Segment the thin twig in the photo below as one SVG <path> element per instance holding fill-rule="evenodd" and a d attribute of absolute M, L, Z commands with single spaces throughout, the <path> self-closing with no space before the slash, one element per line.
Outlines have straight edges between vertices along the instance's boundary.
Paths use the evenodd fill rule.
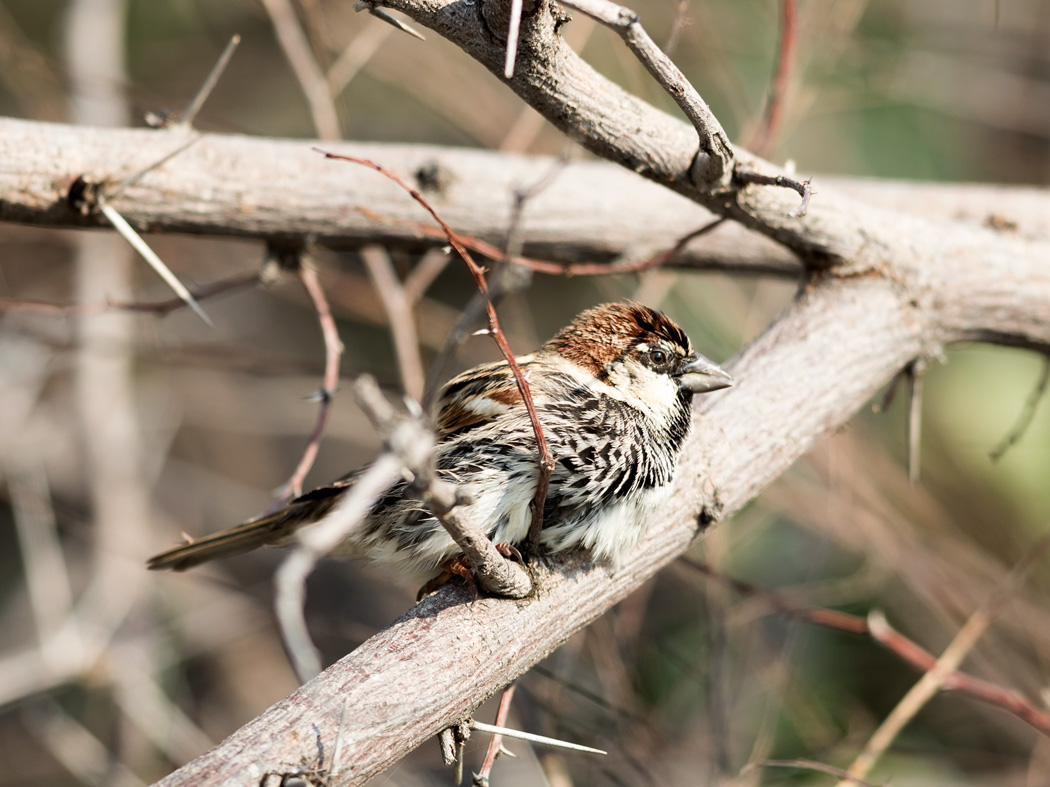
<path fill-rule="evenodd" d="M 370 245 L 360 249 L 360 255 L 387 314 L 388 323 L 394 342 L 394 347 L 403 388 L 406 394 L 418 402 L 422 396 L 425 382 L 423 368 L 412 305 L 405 288 L 398 277 L 388 253 L 383 247 Z"/>
<path fill-rule="evenodd" d="M 298 20 L 290 0 L 261 0 L 270 18 L 280 45 L 306 98 L 317 134 L 322 140 L 337 140 L 342 136 L 338 114 L 328 84 Z"/>
<path fill-rule="evenodd" d="M 487 787 L 492 768 L 502 747 L 502 733 L 495 733 L 491 738 L 481 768 L 478 773 L 473 776 L 475 785 L 481 784 Z M 502 693 L 494 724 L 499 727 L 505 727 L 514 695 L 515 685 L 510 683 Z"/>
<path fill-rule="evenodd" d="M 672 260 L 690 243 L 697 238 L 710 232 L 728 220 L 725 216 L 715 219 L 682 237 L 670 248 L 651 257 L 638 260 L 606 263 L 559 263 L 543 262 L 544 272 L 557 272 L 567 276 L 587 276 L 608 275 L 640 272 L 665 265 Z M 523 258 L 518 258 L 514 261 L 533 267 L 535 261 L 522 262 Z"/>
<path fill-rule="evenodd" d="M 148 313 L 152 313 L 162 316 L 187 306 L 186 302 L 180 298 L 173 298 L 160 301 L 124 301 L 111 299 L 101 303 L 82 304 L 44 299 L 0 298 L 0 311 L 17 311 L 58 314 L 99 314 L 110 310 Z M 192 295 L 199 302 L 220 294 L 254 285 L 261 281 L 262 276 L 258 271 L 249 274 L 241 273 L 205 285 L 189 288 Z"/>
<path fill-rule="evenodd" d="M 688 15 L 689 7 L 689 0 L 677 0 L 675 15 L 669 34 L 663 48 L 666 56 L 671 57 L 677 48 L 683 33 L 689 21 Z"/>
<path fill-rule="evenodd" d="M 410 304 L 414 306 L 423 298 L 430 286 L 444 270 L 448 264 L 450 256 L 440 249 L 431 249 L 424 254 L 405 278 L 404 284 L 405 296 Z"/>
<path fill-rule="evenodd" d="M 263 281 L 264 275 L 259 270 L 248 273 L 240 273 L 189 289 L 192 295 L 198 302 L 223 294 L 257 285 Z M 151 313 L 164 316 L 187 305 L 181 298 L 149 302 L 108 300 L 104 308 L 137 312 Z"/>
<path fill-rule="evenodd" d="M 617 32 L 658 83 L 682 109 L 699 136 L 700 150 L 707 155 L 707 160 L 694 174 L 700 186 L 710 190 L 723 185 L 732 170 L 733 151 L 727 135 L 706 103 L 680 70 L 649 36 L 640 23 L 638 15 L 632 10 L 606 0 L 563 0 L 563 4 L 588 15 Z"/>
<path fill-rule="evenodd" d="M 573 276 L 598 276 L 637 272 L 671 263 L 677 255 L 693 240 L 729 220 L 724 217 L 720 217 L 685 235 L 668 250 L 652 257 L 597 263 L 556 262 L 512 254 L 506 261 L 543 274 Z M 356 211 L 375 221 L 412 230 L 427 237 L 436 238 L 446 238 L 442 230 L 417 222 L 411 222 L 389 218 L 367 208 L 357 206 Z M 503 260 L 507 251 L 479 238 L 459 234 L 459 239 L 465 247 L 492 260 Z"/>
<path fill-rule="evenodd" d="M 869 620 L 863 617 L 835 610 L 808 607 L 794 602 L 782 594 L 724 576 L 706 564 L 684 556 L 679 562 L 730 588 L 743 595 L 760 599 L 779 611 L 810 623 L 851 633 L 871 637 L 903 660 L 924 671 L 929 671 L 937 661 L 936 657 L 914 642 L 885 624 L 885 628 L 877 632 L 870 627 Z M 975 698 L 1010 712 L 1050 738 L 1050 714 L 1016 692 L 962 672 L 955 671 L 945 676 L 943 687 Z"/>
<path fill-rule="evenodd" d="M 989 454 L 993 462 L 999 461 L 1011 447 L 1017 443 L 1027 431 L 1033 420 L 1039 404 L 1046 392 L 1050 379 L 1050 356 L 1044 356 L 1041 374 L 1035 386 L 1026 401 L 1023 410 L 1011 430 Z"/>
<path fill-rule="evenodd" d="M 774 144 L 779 133 L 796 58 L 798 38 L 798 12 L 796 0 L 781 0 L 781 23 L 779 44 L 775 70 L 761 123 L 747 145 L 749 149 L 757 155 L 764 156 L 767 150 Z"/>
<path fill-rule="evenodd" d="M 992 615 L 996 608 L 1014 592 L 1029 569 L 1050 545 L 1050 535 L 1038 542 L 1007 576 L 1003 582 L 969 618 L 936 661 L 907 693 L 878 727 L 848 769 L 848 775 L 864 779 L 902 730 L 939 690 L 943 689 L 947 678 L 957 672 L 959 666 L 992 622 Z M 868 623 L 873 637 L 880 641 L 884 640 L 890 627 L 883 614 L 874 610 L 868 617 Z"/>
<path fill-rule="evenodd" d="M 399 477 L 402 469 L 401 460 L 391 452 L 379 456 L 356 480 L 336 509 L 315 526 L 297 531 L 298 544 L 280 566 L 275 576 L 275 607 L 283 641 L 291 659 L 294 671 L 302 684 L 321 672 L 321 657 L 309 634 L 304 617 L 305 581 L 319 559 L 333 550 L 364 520 L 377 498 Z"/>
<path fill-rule="evenodd" d="M 431 412 L 436 404 L 445 375 L 445 370 L 460 346 L 470 337 L 479 335 L 478 331 L 472 330 L 478 319 L 484 312 L 489 303 L 496 304 L 506 295 L 513 291 L 513 285 L 518 283 L 498 274 L 509 270 L 505 266 L 494 270 L 487 293 L 476 292 L 460 313 L 459 317 L 449 331 L 443 344 L 431 365 L 427 378 L 428 382 L 421 404 L 425 411 Z M 481 333 L 487 333 L 487 329 L 482 329 Z"/>
<path fill-rule="evenodd" d="M 300 461 L 288 482 L 280 489 L 276 498 L 266 513 L 272 513 L 301 493 L 303 484 L 316 459 L 338 383 L 341 356 L 344 350 L 333 315 L 315 269 L 309 260 L 301 256 L 295 267 L 296 272 L 311 300 L 317 313 L 324 341 L 325 351 L 325 369 L 322 387 L 314 395 L 319 404 L 317 419 L 306 448 Z"/>
<path fill-rule="evenodd" d="M 410 187 L 396 175 L 375 162 L 368 160 L 320 151 L 328 158 L 346 161 L 373 169 L 399 185 L 432 216 L 441 227 L 449 242 L 466 264 L 480 294 L 486 299 L 485 308 L 488 324 L 487 331 L 499 348 L 513 376 L 527 411 L 537 444 L 539 459 L 539 472 L 536 492 L 533 502 L 533 515 L 529 539 L 530 544 L 538 543 L 538 534 L 543 528 L 543 507 L 554 462 L 548 447 L 529 386 L 501 329 L 484 274 L 458 236 L 422 196 L 419 191 Z"/>
<path fill-rule="evenodd" d="M 787 188 L 794 190 L 803 198 L 798 206 L 786 215 L 790 218 L 800 218 L 806 215 L 813 192 L 811 188 L 811 179 L 800 181 L 790 177 L 781 175 L 773 176 L 765 175 L 754 170 L 738 167 L 734 173 L 734 179 L 741 184 L 745 185 L 749 184 L 773 186 Z"/>
<path fill-rule="evenodd" d="M 220 56 L 198 91 L 178 121 L 182 125 L 191 126 L 197 115 L 205 102 L 211 94 L 218 81 L 221 77 L 241 40 L 240 34 L 235 34 L 230 39 Z"/>
<path fill-rule="evenodd" d="M 965 694 L 1008 711 L 1019 718 L 1044 735 L 1050 737 L 1050 713 L 1040 708 L 1017 692 L 962 672 L 955 671 L 945 675 L 942 688 Z M 924 672 L 934 669 L 938 658 L 894 629 L 883 617 L 878 626 L 868 629 L 872 638 L 901 658 Z"/>
<path fill-rule="evenodd" d="M 485 533 L 465 516 L 460 505 L 465 500 L 455 485 L 440 478 L 437 473 L 433 454 L 434 436 L 420 418 L 398 417 L 381 393 L 373 378 L 364 375 L 354 384 L 359 404 L 405 468 L 411 473 L 415 490 L 422 496 L 427 508 L 444 527 L 468 560 L 479 587 L 494 595 L 522 599 L 532 591 L 530 578 L 521 567 L 505 559 Z"/>
<path fill-rule="evenodd" d="M 502 259 L 506 263 L 519 256 L 521 251 L 523 235 L 522 230 L 524 211 L 527 203 L 552 185 L 568 164 L 570 159 L 571 147 L 566 146 L 558 158 L 541 178 L 528 187 L 515 189 L 513 193 L 513 199 L 511 215 L 506 235 L 506 246 Z"/>

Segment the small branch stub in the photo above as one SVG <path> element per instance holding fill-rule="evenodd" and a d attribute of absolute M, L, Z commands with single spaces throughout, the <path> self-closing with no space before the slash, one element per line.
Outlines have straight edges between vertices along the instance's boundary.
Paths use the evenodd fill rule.
<path fill-rule="evenodd" d="M 800 218 L 805 216 L 808 210 L 809 203 L 813 193 L 810 185 L 811 179 L 800 181 L 790 177 L 781 175 L 772 176 L 763 174 L 756 171 L 744 168 L 737 168 L 734 174 L 734 178 L 739 184 L 744 185 L 752 184 L 788 188 L 797 192 L 802 199 L 799 205 L 786 215 L 790 218 Z"/>

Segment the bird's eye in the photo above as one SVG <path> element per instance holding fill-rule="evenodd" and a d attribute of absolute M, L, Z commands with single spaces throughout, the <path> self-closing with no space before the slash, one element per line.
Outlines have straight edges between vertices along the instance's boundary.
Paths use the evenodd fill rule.
<path fill-rule="evenodd" d="M 667 358 L 667 354 L 662 349 L 654 348 L 649 351 L 649 358 L 653 364 L 660 365 L 666 362 Z"/>

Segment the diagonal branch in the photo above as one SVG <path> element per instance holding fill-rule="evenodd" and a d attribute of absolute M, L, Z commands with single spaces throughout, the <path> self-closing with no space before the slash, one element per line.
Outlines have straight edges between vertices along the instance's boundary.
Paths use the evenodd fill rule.
<path fill-rule="evenodd" d="M 733 164 L 733 149 L 728 137 L 706 103 L 681 71 L 651 38 L 641 25 L 637 13 L 607 0 L 563 0 L 563 4 L 585 13 L 618 33 L 632 52 L 684 112 L 698 134 L 701 151 L 706 155 L 695 175 L 699 186 L 707 190 L 725 186 Z"/>
<path fill-rule="evenodd" d="M 466 605 L 463 591 L 451 587 L 429 598 L 317 678 L 235 733 L 230 739 L 162 781 L 162 785 L 254 784 L 266 769 L 310 755 L 315 725 L 328 746 L 336 737 L 343 699 L 348 696 L 354 719 L 343 732 L 346 768 L 332 776 L 332 785 L 361 784 L 454 720 L 467 717 L 479 703 L 514 679 L 688 548 L 702 530 L 739 510 L 822 436 L 837 430 L 888 380 L 931 344 L 980 336 L 1031 342 L 1050 348 L 1050 324 L 1045 317 L 1045 303 L 1050 301 L 1050 273 L 1043 264 L 1019 263 L 1000 249 L 965 253 L 944 243 L 921 258 L 906 261 L 889 276 L 827 277 L 808 286 L 773 326 L 729 366 L 738 384 L 728 391 L 704 397 L 683 456 L 677 489 L 651 518 L 652 525 L 624 566 L 615 571 L 572 556 L 559 560 L 553 570 L 537 569 L 536 583 L 542 590 L 526 604 L 488 597 Z M 939 282 L 941 296 L 932 300 L 923 295 L 927 280 Z M 1004 316 L 1005 298 L 1010 299 L 1012 315 Z"/>

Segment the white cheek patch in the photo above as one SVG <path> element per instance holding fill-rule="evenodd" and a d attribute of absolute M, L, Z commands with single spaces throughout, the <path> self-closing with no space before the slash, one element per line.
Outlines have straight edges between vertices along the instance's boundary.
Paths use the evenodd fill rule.
<path fill-rule="evenodd" d="M 679 387 L 676 381 L 668 375 L 658 373 L 633 360 L 628 360 L 616 366 L 610 374 L 610 383 L 620 393 L 619 398 L 639 410 L 645 413 L 658 423 L 662 423 L 677 405 L 679 394 Z"/>

